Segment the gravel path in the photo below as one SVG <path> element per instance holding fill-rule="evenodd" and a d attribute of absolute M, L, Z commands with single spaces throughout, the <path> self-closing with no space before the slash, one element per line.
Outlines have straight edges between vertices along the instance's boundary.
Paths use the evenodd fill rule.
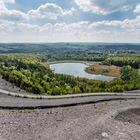
<path fill-rule="evenodd" d="M 0 110 L 0 140 L 140 140 L 140 100 L 139 99 L 135 100 L 115 101 L 86 105 L 76 106 L 72 107 L 58 108 L 46 109 L 38 110 L 40 109 L 32 110 Z"/>
<path fill-rule="evenodd" d="M 0 77 L 0 89 L 6 90 L 9 91 L 18 93 L 27 94 L 27 92 L 17 87 L 12 85 L 11 83 L 6 81 L 7 80 L 2 79 L 1 75 Z"/>

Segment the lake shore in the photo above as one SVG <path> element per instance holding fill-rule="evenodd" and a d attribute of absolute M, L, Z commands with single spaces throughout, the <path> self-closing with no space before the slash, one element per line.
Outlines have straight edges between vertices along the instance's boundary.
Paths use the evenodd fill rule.
<path fill-rule="evenodd" d="M 121 68 L 116 66 L 111 65 L 113 66 L 104 65 L 95 64 L 93 64 L 95 65 L 91 65 L 85 69 L 86 72 L 90 74 L 99 74 L 103 75 L 116 77 L 120 77 L 121 73 L 120 72 Z"/>
<path fill-rule="evenodd" d="M 50 69 L 54 71 L 54 73 L 60 74 L 64 74 L 73 76 L 77 77 L 90 79 L 97 80 L 106 81 L 110 81 L 114 79 L 115 77 L 113 76 L 101 74 L 97 74 L 89 73 L 86 71 L 87 68 L 93 65 L 99 65 L 100 62 L 95 62 L 91 61 L 93 62 L 85 61 L 61 61 L 57 62 L 57 61 L 49 64 Z"/>
<path fill-rule="evenodd" d="M 64 61 L 61 60 L 59 61 L 48 61 L 47 64 L 49 65 L 53 64 L 66 63 L 82 63 L 87 65 L 91 65 L 96 63 L 97 64 L 101 63 L 102 62 L 90 61 L 86 61 L 72 60 L 62 60 Z"/>

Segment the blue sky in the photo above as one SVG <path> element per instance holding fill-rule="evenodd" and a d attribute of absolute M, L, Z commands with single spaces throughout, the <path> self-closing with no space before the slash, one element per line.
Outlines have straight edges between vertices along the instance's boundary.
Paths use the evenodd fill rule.
<path fill-rule="evenodd" d="M 133 43 L 140 42 L 140 0 L 87 0 L 0 0 L 0 42 L 135 42 Z"/>

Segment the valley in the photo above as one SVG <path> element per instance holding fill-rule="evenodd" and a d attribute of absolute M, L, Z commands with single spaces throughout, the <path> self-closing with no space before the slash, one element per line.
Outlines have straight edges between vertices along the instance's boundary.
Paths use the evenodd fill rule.
<path fill-rule="evenodd" d="M 73 43 L 57 43 L 51 44 L 0 44 L 0 69 L 0 73 L 1 77 L 9 82 L 14 86 L 31 93 L 37 94 L 54 95 L 60 95 L 80 93 L 108 92 L 120 92 L 140 89 L 140 78 L 139 74 L 140 60 L 140 55 L 138 51 L 136 53 L 135 49 L 139 50 L 139 44 L 107 44 Z M 38 52 L 38 46 L 41 49 Z M 79 61 L 83 63 L 75 63 Z M 66 63 L 60 63 L 64 61 Z M 31 49 L 33 50 L 31 54 Z M 54 64 L 57 62 L 59 64 Z M 1 48 L 5 47 L 5 49 Z M 52 67 L 50 70 L 50 66 Z M 74 55 L 74 57 L 71 56 Z"/>

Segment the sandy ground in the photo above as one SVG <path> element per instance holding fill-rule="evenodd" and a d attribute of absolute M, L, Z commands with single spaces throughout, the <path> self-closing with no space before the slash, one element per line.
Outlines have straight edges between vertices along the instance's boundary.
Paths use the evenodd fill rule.
<path fill-rule="evenodd" d="M 101 103 L 86 105 L 77 106 L 61 108 L 57 108 L 38 110 L 0 110 L 0 140 L 140 140 L 140 100 L 127 100 L 123 101 L 113 101 Z"/>

